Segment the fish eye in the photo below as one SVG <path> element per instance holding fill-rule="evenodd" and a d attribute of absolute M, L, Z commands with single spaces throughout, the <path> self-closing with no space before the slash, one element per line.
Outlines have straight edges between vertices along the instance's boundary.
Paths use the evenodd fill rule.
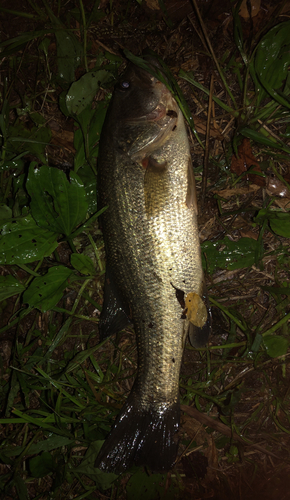
<path fill-rule="evenodd" d="M 120 82 L 120 86 L 121 90 L 128 90 L 130 87 L 130 82 L 125 80 Z"/>

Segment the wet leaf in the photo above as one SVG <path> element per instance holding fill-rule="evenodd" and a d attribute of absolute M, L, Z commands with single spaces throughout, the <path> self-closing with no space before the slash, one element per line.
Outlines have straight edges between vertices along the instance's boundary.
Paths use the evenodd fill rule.
<path fill-rule="evenodd" d="M 96 271 L 92 260 L 87 256 L 83 254 L 72 253 L 71 258 L 71 263 L 74 268 L 81 273 L 87 275 L 95 275 Z"/>
<path fill-rule="evenodd" d="M 36 261 L 48 256 L 55 250 L 58 244 L 57 241 L 58 234 L 50 230 L 38 227 L 34 219 L 29 214 L 28 216 L 10 220 L 2 225 L 1 229 L 0 246 L 0 263 L 12 265 L 18 263 L 23 264 Z"/>
<path fill-rule="evenodd" d="M 284 355 L 287 353 L 289 342 L 286 338 L 274 335 L 268 335 L 263 338 L 263 339 L 266 350 L 268 355 L 273 358 Z"/>
<path fill-rule="evenodd" d="M 23 299 L 24 303 L 28 303 L 31 307 L 35 307 L 44 312 L 53 308 L 58 303 L 62 296 L 64 290 L 68 284 L 68 279 L 74 271 L 63 266 L 56 266 L 50 269 L 46 275 L 40 277 L 34 278 L 30 285 L 23 295 Z"/>
<path fill-rule="evenodd" d="M 20 293 L 25 290 L 25 286 L 20 283 L 16 278 L 10 275 L 6 276 L 0 276 L 0 301 L 4 300 L 10 297 Z"/>
<path fill-rule="evenodd" d="M 75 227 L 84 220 L 87 212 L 88 205 L 85 190 L 83 184 L 75 172 L 71 172 L 69 182 L 64 172 L 56 168 L 44 166 L 38 169 L 34 169 L 35 164 L 33 162 L 30 166 L 26 185 L 28 193 L 31 197 L 31 211 L 35 220 L 40 227 L 49 229 L 69 236 Z"/>
<path fill-rule="evenodd" d="M 78 115 L 87 107 L 91 104 L 96 93 L 103 84 L 109 81 L 112 77 L 111 73 L 105 70 L 101 70 L 97 71 L 93 71 L 85 74 L 77 81 L 72 84 L 66 96 L 66 106 L 69 114 L 74 115 Z"/>
<path fill-rule="evenodd" d="M 251 238 L 241 238 L 237 241 L 231 241 L 227 236 L 223 240 L 219 240 L 215 242 L 208 241 L 201 243 L 203 266 L 209 274 L 213 274 L 218 269 L 222 269 L 233 270 L 252 266 L 255 262 L 255 253 L 258 247 L 258 242 Z"/>

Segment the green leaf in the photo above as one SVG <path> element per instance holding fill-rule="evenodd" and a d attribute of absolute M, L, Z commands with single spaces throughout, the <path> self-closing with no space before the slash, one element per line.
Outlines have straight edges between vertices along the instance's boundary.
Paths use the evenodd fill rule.
<path fill-rule="evenodd" d="M 247 127 L 245 127 L 240 130 L 241 135 L 257 142 L 266 146 L 280 150 L 290 153 L 290 148 L 281 141 L 281 143 L 276 142 L 275 138 L 270 137 L 266 137 L 259 132 L 251 129 Z"/>
<path fill-rule="evenodd" d="M 72 84 L 66 96 L 66 106 L 68 111 L 70 115 L 78 115 L 87 107 L 91 104 L 95 96 L 101 85 L 109 81 L 112 77 L 111 73 L 105 70 L 101 70 L 97 71 L 93 71 L 85 74 L 77 81 Z"/>
<path fill-rule="evenodd" d="M 0 276 L 0 301 L 4 300 L 12 296 L 21 293 L 24 289 L 25 291 L 25 286 L 20 283 L 16 278 L 10 275 L 6 276 Z"/>
<path fill-rule="evenodd" d="M 29 466 L 32 477 L 39 478 L 43 477 L 52 472 L 56 469 L 57 465 L 53 459 L 52 455 L 48 452 L 43 452 L 41 455 L 30 459 L 29 462 Z"/>
<path fill-rule="evenodd" d="M 73 34 L 65 30 L 57 30 L 55 34 L 57 42 L 57 55 L 58 73 L 59 77 L 69 83 L 75 80 L 75 70 L 80 64 L 83 50 L 81 45 L 78 41 Z"/>
<path fill-rule="evenodd" d="M 14 481 L 18 496 L 18 499 L 21 500 L 29 500 L 29 497 L 26 485 L 22 477 L 17 473 L 16 473 L 14 477 Z"/>
<path fill-rule="evenodd" d="M 97 178 L 91 167 L 87 164 L 83 164 L 81 168 L 78 169 L 78 167 L 75 160 L 76 169 L 78 174 L 84 185 L 86 193 L 86 197 L 88 204 L 88 211 L 91 215 L 97 211 Z"/>
<path fill-rule="evenodd" d="M 290 237 L 290 212 L 280 212 L 268 209 L 261 209 L 255 218 L 255 222 L 262 223 L 265 219 L 269 220 L 270 227 L 275 233 L 281 236 L 288 238 Z"/>
<path fill-rule="evenodd" d="M 201 244 L 202 252 L 202 258 L 203 266 L 209 274 L 213 274 L 218 269 L 224 269 L 233 270 L 252 266 L 255 262 L 255 252 L 257 251 L 258 243 L 256 240 L 249 238 L 242 238 L 237 241 L 232 241 L 227 237 L 222 240 L 219 240 L 215 242 L 207 241 Z"/>
<path fill-rule="evenodd" d="M 98 364 L 92 354 L 94 354 L 96 350 L 100 349 L 105 343 L 107 340 L 106 338 L 105 340 L 101 342 L 95 346 L 84 351 L 77 353 L 75 357 L 71 360 L 65 370 L 66 375 L 67 374 L 71 372 L 76 370 L 88 357 L 92 356 L 93 361 L 92 362 L 96 371 L 97 375 L 98 383 L 102 382 L 104 375 Z"/>
<path fill-rule="evenodd" d="M 149 475 L 142 471 L 138 471 L 130 478 L 127 484 L 127 500 L 155 500 L 158 498 L 162 498 L 165 493 L 166 475 L 162 474 L 153 474 Z M 174 492 L 172 486 L 166 491 L 166 499 L 174 498 Z"/>
<path fill-rule="evenodd" d="M 113 482 L 117 479 L 117 475 L 113 473 L 107 473 L 103 472 L 95 467 L 94 464 L 98 454 L 104 441 L 93 441 L 87 451 L 84 458 L 81 463 L 74 471 L 80 474 L 84 474 L 94 480 L 97 488 L 101 488 L 102 490 L 106 490 L 111 487 Z"/>
<path fill-rule="evenodd" d="M 0 205 L 0 220 L 3 219 L 8 219 L 12 217 L 12 211 L 6 204 L 2 203 Z"/>
<path fill-rule="evenodd" d="M 81 273 L 87 275 L 95 275 L 96 273 L 94 265 L 92 260 L 87 256 L 83 254 L 72 253 L 71 258 L 71 263 L 74 268 Z"/>
<path fill-rule="evenodd" d="M 29 214 L 28 216 L 10 220 L 2 225 L 0 241 L 0 264 L 7 264 L 11 265 L 16 264 L 23 264 L 36 261 L 48 256 L 57 248 L 57 238 L 58 234 L 49 230 L 38 227 L 36 223 L 32 217 Z"/>
<path fill-rule="evenodd" d="M 270 219 L 270 226 L 271 228 L 277 235 L 282 236 L 289 238 L 290 236 L 290 213 L 287 213 L 277 212 L 275 213 L 276 217 Z"/>
<path fill-rule="evenodd" d="M 28 303 L 31 307 L 35 307 L 44 312 L 53 308 L 58 303 L 62 296 L 64 290 L 68 284 L 68 279 L 74 271 L 63 266 L 56 266 L 50 269 L 46 275 L 40 277 L 34 278 L 30 285 L 23 295 L 23 299 L 24 303 Z"/>
<path fill-rule="evenodd" d="M 107 102 L 105 101 L 99 103 L 96 109 L 94 110 L 89 107 L 85 108 L 76 118 L 76 122 L 79 127 L 75 132 L 74 137 L 74 146 L 76 150 L 76 154 L 74 160 L 74 171 L 80 175 L 78 171 L 80 167 L 85 167 L 88 159 L 96 158 L 98 153 L 98 144 L 100 137 L 101 130 L 103 125 L 108 106 Z M 95 181 L 96 183 L 96 174 L 94 174 Z"/>
<path fill-rule="evenodd" d="M 251 349 L 254 352 L 258 352 L 259 349 L 263 338 L 261 334 L 257 333 L 252 344 Z"/>
<path fill-rule="evenodd" d="M 18 120 L 14 126 L 10 126 L 9 129 L 8 145 L 16 151 L 20 153 L 29 152 L 33 155 L 37 156 L 42 163 L 46 164 L 45 147 L 49 144 L 51 137 L 51 131 L 49 128 L 42 125 L 38 126 L 34 126 L 29 129 L 25 127 L 25 122 Z"/>
<path fill-rule="evenodd" d="M 287 77 L 290 63 L 290 41 L 289 37 L 290 25 L 290 21 L 285 22 L 273 27 L 260 41 L 256 51 L 255 60 L 255 69 L 262 84 L 271 97 L 285 107 L 290 108 L 290 104 L 288 98 L 284 97 L 282 92 L 276 92 L 276 90 L 280 89 Z"/>
<path fill-rule="evenodd" d="M 276 357 L 284 355 L 287 353 L 289 342 L 286 338 L 274 335 L 268 335 L 263 338 L 263 341 L 268 355 L 273 358 Z"/>
<path fill-rule="evenodd" d="M 29 448 L 29 454 L 32 455 L 37 454 L 43 451 L 50 451 L 59 448 L 63 446 L 67 446 L 75 441 L 66 437 L 58 436 L 52 436 L 47 439 L 40 441 L 36 444 L 32 444 Z M 23 446 L 15 446 L 5 450 L 5 455 L 8 457 L 13 457 L 18 456 L 24 451 L 25 447 Z"/>
<path fill-rule="evenodd" d="M 85 190 L 83 184 L 77 175 L 72 171 L 70 175 L 70 183 L 67 179 L 65 173 L 56 168 L 44 166 L 38 169 L 34 169 L 35 163 L 30 165 L 26 186 L 31 199 L 31 208 L 32 214 L 35 220 L 40 227 L 49 229 L 69 236 L 73 230 L 79 224 L 84 220 L 87 212 L 88 205 Z"/>

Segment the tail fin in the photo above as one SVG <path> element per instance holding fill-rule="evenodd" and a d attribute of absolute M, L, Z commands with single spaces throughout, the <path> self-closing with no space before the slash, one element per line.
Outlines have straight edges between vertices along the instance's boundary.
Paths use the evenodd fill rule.
<path fill-rule="evenodd" d="M 96 460 L 95 467 L 107 472 L 111 472 L 120 473 L 135 465 L 139 466 L 144 465 L 148 466 L 152 472 L 161 472 L 171 470 L 177 455 L 178 445 L 176 433 L 179 427 L 180 411 L 179 402 L 175 403 L 171 406 L 166 408 L 162 408 L 153 406 L 149 409 L 142 409 L 135 396 L 132 392 L 126 403 L 122 409 L 118 417 L 114 427 L 104 443 Z"/>

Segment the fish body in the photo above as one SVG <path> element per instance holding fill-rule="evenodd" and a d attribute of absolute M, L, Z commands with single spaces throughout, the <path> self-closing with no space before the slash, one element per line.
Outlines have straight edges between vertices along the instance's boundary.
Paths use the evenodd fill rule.
<path fill-rule="evenodd" d="M 133 324 L 137 339 L 138 357 L 138 373 L 130 394 L 98 456 L 96 466 L 106 471 L 122 472 L 133 465 L 147 465 L 153 472 L 169 470 L 175 461 L 178 445 L 176 434 L 179 424 L 179 376 L 185 340 L 188 332 L 194 345 L 198 347 L 206 343 L 210 329 L 210 316 L 207 311 L 198 232 L 194 178 L 186 129 L 182 114 L 175 100 L 164 84 L 142 69 L 131 64 L 123 75 L 114 92 L 106 118 L 100 144 L 98 174 L 98 187 L 101 207 L 108 206 L 102 217 L 102 222 L 107 260 L 104 305 L 100 320 L 100 332 L 103 337 L 122 329 L 130 320 Z"/>

